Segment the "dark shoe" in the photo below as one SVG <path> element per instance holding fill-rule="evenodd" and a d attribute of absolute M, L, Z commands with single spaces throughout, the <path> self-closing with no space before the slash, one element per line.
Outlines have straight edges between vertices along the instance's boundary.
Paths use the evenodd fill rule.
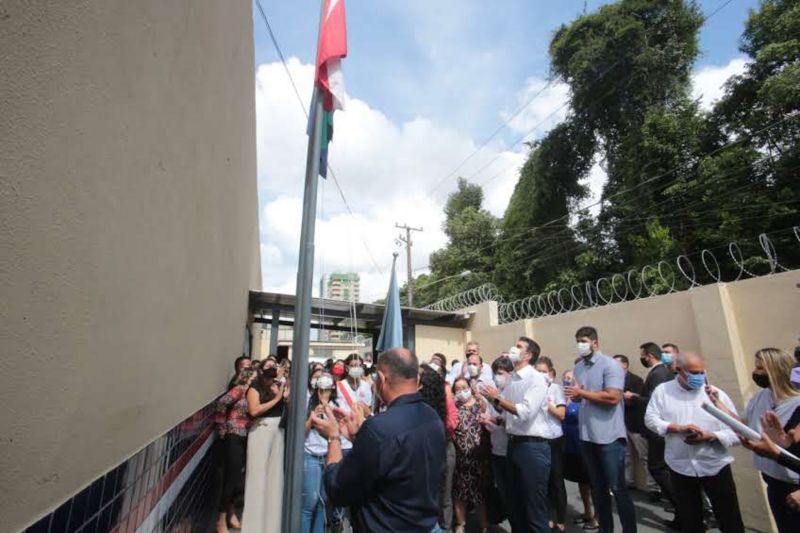
<path fill-rule="evenodd" d="M 681 530 L 681 526 L 678 520 L 677 519 L 674 519 L 670 520 L 666 520 L 664 521 L 664 525 L 669 529 L 679 531 Z"/>
<path fill-rule="evenodd" d="M 596 522 L 586 522 L 581 528 L 585 531 L 595 531 L 599 530 L 599 523 L 595 521 Z"/>
<path fill-rule="evenodd" d="M 587 522 L 591 521 L 591 517 L 588 517 L 588 518 L 584 515 L 580 515 L 574 519 L 573 523 L 577 525 L 585 524 Z"/>
<path fill-rule="evenodd" d="M 649 494 L 649 501 L 652 503 L 656 503 L 660 501 L 663 494 L 659 491 L 651 491 Z"/>
<path fill-rule="evenodd" d="M 669 503 L 664 506 L 664 511 L 668 513 L 673 514 L 675 513 L 675 506 L 670 503 Z"/>

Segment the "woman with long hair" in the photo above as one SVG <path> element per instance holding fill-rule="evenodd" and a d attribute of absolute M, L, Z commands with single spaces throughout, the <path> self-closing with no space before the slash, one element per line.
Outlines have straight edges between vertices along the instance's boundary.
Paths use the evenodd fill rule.
<path fill-rule="evenodd" d="M 315 368 L 309 379 L 309 385 L 313 384 L 313 391 L 310 397 L 305 425 L 304 462 L 304 473 L 302 491 L 302 533 L 323 533 L 325 529 L 326 515 L 326 508 L 322 480 L 328 448 L 328 441 L 312 427 L 312 416 L 325 417 L 327 408 L 339 407 L 337 400 L 337 392 L 334 379 L 330 374 L 323 372 L 321 368 Z"/>
<path fill-rule="evenodd" d="M 455 531 L 463 533 L 466 521 L 468 506 L 474 506 L 482 532 L 488 529 L 488 521 L 485 505 L 486 486 L 490 479 L 489 463 L 490 447 L 485 430 L 480 421 L 483 405 L 472 393 L 468 380 L 460 376 L 454 381 L 453 390 L 458 407 L 458 423 L 455 430 L 456 465 L 453 478 L 453 492 L 456 526 Z"/>
<path fill-rule="evenodd" d="M 546 356 L 541 356 L 536 360 L 535 368 L 538 372 L 545 374 L 548 385 L 545 409 L 547 428 L 547 437 L 551 453 L 551 465 L 548 494 L 551 506 L 555 516 L 555 528 L 559 531 L 565 531 L 567 499 L 564 477 L 565 445 L 562 426 L 566 413 L 566 400 L 563 390 L 559 384 L 555 382 L 556 372 L 551 359 Z M 552 519 L 549 526 L 553 527 Z"/>
<path fill-rule="evenodd" d="M 513 496 L 513 489 L 511 485 L 511 466 L 507 459 L 507 453 L 508 437 L 505 426 L 504 415 L 489 402 L 486 403 L 486 411 L 481 418 L 481 423 L 489 430 L 491 446 L 491 464 L 494 482 L 499 498 L 502 514 L 508 517 L 511 512 L 511 503 Z M 510 382 L 515 367 L 508 356 L 499 356 L 492 364 L 493 380 L 498 390 L 502 392 Z"/>
<path fill-rule="evenodd" d="M 581 525 L 585 531 L 597 531 L 599 527 L 593 508 L 591 488 L 587 470 L 580 452 L 579 431 L 579 415 L 581 402 L 572 402 L 568 397 L 562 428 L 564 435 L 564 478 L 578 484 L 584 512 L 574 520 L 577 525 Z M 562 383 L 565 387 L 573 385 L 575 381 L 572 370 L 565 370 L 562 375 Z"/>
<path fill-rule="evenodd" d="M 222 415 L 223 422 L 219 432 L 222 446 L 222 459 L 223 479 L 221 495 L 218 508 L 219 514 L 216 529 L 217 533 L 227 533 L 229 527 L 240 530 L 241 526 L 235 511 L 235 500 L 242 495 L 244 490 L 243 470 L 246 457 L 246 445 L 250 420 L 247 408 L 246 392 L 256 374 L 255 370 L 248 368 L 243 368 L 232 381 L 232 385 L 228 392 L 218 399 L 216 406 L 217 412 Z"/>
<path fill-rule="evenodd" d="M 800 390 L 796 389 L 791 382 L 791 373 L 795 363 L 794 357 L 785 351 L 775 348 L 764 348 L 755 352 L 755 366 L 751 379 L 760 389 L 748 403 L 743 416 L 740 419 L 759 434 L 763 432 L 762 419 L 768 411 L 774 412 L 786 432 L 800 423 Z M 769 505 L 777 526 L 779 533 L 795 533 L 800 531 L 800 511 L 789 507 L 786 502 L 787 496 L 798 489 L 799 479 L 798 474 L 767 458 L 754 454 L 754 467 L 761 472 L 766 485 Z M 712 387 L 707 387 L 707 391 L 716 406 L 734 416 L 717 397 Z"/>
<path fill-rule="evenodd" d="M 284 447 L 284 432 L 278 427 L 288 395 L 288 386 L 276 382 L 278 372 L 274 366 L 265 369 L 253 381 L 246 394 L 248 413 L 252 419 L 248 436 L 244 510 L 242 520 L 242 533 L 268 533 L 280 531 L 281 526 Z"/>
<path fill-rule="evenodd" d="M 434 354 L 430 363 L 421 365 L 420 388 L 419 393 L 427 403 L 436 410 L 445 425 L 447 441 L 446 458 L 442 484 L 440 491 L 440 511 L 438 523 L 443 532 L 452 530 L 453 513 L 452 492 L 452 483 L 455 466 L 455 447 L 453 441 L 455 429 L 458 421 L 458 412 L 450 389 L 445 380 L 444 363 L 437 360 L 437 356 L 445 357 L 440 354 Z"/>

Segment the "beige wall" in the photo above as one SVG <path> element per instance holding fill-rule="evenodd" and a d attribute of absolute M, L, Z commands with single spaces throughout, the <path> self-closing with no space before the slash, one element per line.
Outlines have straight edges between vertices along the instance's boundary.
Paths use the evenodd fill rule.
<path fill-rule="evenodd" d="M 453 358 L 458 358 L 463 359 L 465 341 L 465 333 L 463 329 L 459 328 L 454 328 L 433 326 L 415 325 L 415 351 L 420 361 L 428 361 L 430 357 L 433 353 L 441 353 L 446 355 L 448 362 L 448 369 Z"/>
<path fill-rule="evenodd" d="M 753 366 L 753 354 L 759 348 L 775 346 L 792 352 L 800 332 L 800 291 L 795 286 L 800 280 L 800 270 L 726 284 L 705 286 L 688 291 L 531 320 L 525 320 L 499 325 L 497 319 L 497 303 L 486 302 L 467 310 L 473 313 L 465 336 L 480 342 L 485 359 L 490 361 L 510 347 L 519 335 L 529 335 L 540 343 L 543 353 L 552 357 L 559 372 L 572 367 L 575 356 L 574 332 L 582 325 L 592 325 L 598 329 L 602 350 L 609 355 L 620 353 L 628 355 L 634 372 L 644 376 L 644 370 L 638 362 L 639 346 L 647 341 L 676 343 L 683 350 L 700 352 L 705 356 L 710 381 L 727 392 L 741 411 L 756 389 L 750 377 Z M 750 452 L 736 447 L 734 470 L 745 525 L 761 530 L 769 530 L 771 526 L 767 504 L 759 476 L 752 467 Z"/>
<path fill-rule="evenodd" d="M 0 531 L 18 531 L 213 398 L 221 389 L 242 346 L 248 288 L 259 288 L 252 19 L 250 0 L 95 0 L 30 2 L 11 0 L 0 3 L 0 95 L 0 428 Z"/>

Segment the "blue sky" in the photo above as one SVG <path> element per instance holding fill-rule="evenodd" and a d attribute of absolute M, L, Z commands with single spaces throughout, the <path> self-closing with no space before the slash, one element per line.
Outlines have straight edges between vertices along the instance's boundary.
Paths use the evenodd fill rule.
<path fill-rule="evenodd" d="M 424 1 L 348 0 L 346 4 L 348 24 L 349 54 L 345 66 L 348 94 L 369 102 L 397 123 L 422 115 L 460 128 L 481 139 L 498 124 L 498 112 L 513 107 L 515 93 L 529 76 L 547 77 L 549 67 L 547 51 L 550 38 L 559 25 L 570 22 L 583 11 L 584 0 L 516 0 L 472 1 L 428 0 Z M 298 57 L 305 64 L 314 60 L 320 2 L 310 0 L 280 1 L 261 0 L 285 55 Z M 757 7 L 757 0 L 734 0 L 708 21 L 701 33 L 701 55 L 697 66 L 722 64 L 738 54 L 738 39 L 749 9 Z M 277 57 L 259 14 L 254 10 L 256 64 L 274 62 Z M 473 63 L 479 64 L 476 74 L 493 79 L 491 90 L 471 94 L 469 82 Z M 703 13 L 709 13 L 724 2 L 720 0 L 704 0 L 700 2 Z M 587 1 L 589 11 L 608 2 Z M 458 100 L 472 102 L 469 107 L 457 104 Z"/>
<path fill-rule="evenodd" d="M 348 103 L 337 115 L 331 161 L 356 217 L 348 215 L 331 183 L 320 187 L 316 273 L 347 269 L 361 273 L 364 300 L 377 299 L 388 282 L 386 271 L 394 248 L 394 221 L 425 226 L 414 252 L 414 267 L 425 267 L 429 253 L 444 244 L 441 208 L 456 179 L 444 179 L 462 159 L 477 147 L 511 112 L 543 86 L 549 73 L 547 50 L 553 31 L 582 13 L 584 0 L 346 0 L 349 55 L 343 64 Z M 254 3 L 255 62 L 263 276 L 265 289 L 294 292 L 305 141 L 305 122 L 260 15 Z M 564 116 L 556 110 L 567 98 L 566 86 L 552 86 L 458 172 L 485 186 L 487 208 L 499 216 L 503 213 L 526 153 L 512 142 L 541 122 L 528 139 L 541 136 Z M 759 6 L 756 0 L 732 0 L 706 23 L 700 33 L 701 55 L 695 67 L 695 93 L 707 105 L 720 94 L 722 82 L 745 65 L 737 46 L 749 9 Z M 320 2 L 308 0 L 279 1 L 261 0 L 304 100 L 310 97 Z M 591 189 L 598 195 L 605 176 L 599 166 L 588 179 Z M 707 14 L 724 4 L 725 0 L 701 0 L 701 10 Z M 587 1 L 590 12 L 608 2 Z"/>

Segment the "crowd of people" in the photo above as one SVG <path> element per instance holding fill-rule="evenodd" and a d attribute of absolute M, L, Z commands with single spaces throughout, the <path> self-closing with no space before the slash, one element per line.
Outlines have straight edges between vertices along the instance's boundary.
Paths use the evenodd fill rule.
<path fill-rule="evenodd" d="M 800 532 L 800 465 L 794 455 L 800 455 L 800 347 L 794 355 L 769 347 L 755 353 L 752 379 L 760 389 L 740 414 L 728 395 L 713 383 L 700 353 L 682 352 L 674 343 L 644 342 L 638 356 L 645 378 L 637 376 L 627 355 L 608 356 L 601 351 L 598 331 L 584 326 L 575 333 L 575 364 L 560 373 L 535 340 L 520 336 L 508 350 L 485 361 L 478 342 L 467 343 L 463 361 L 436 352 L 422 362 L 409 350 L 395 349 L 382 353 L 374 365 L 359 355 L 309 365 L 306 401 L 302 502 L 303 532 L 340 531 L 347 520 L 355 531 L 464 531 L 470 512 L 482 531 L 507 519 L 513 531 L 565 531 L 568 521 L 587 531 L 614 531 L 613 503 L 624 533 L 637 531 L 637 510 L 630 492 L 637 490 L 636 463 L 644 467 L 644 489 L 653 504 L 661 501 L 674 515 L 662 528 L 695 533 L 703 531 L 712 523 L 723 532 L 744 532 L 729 448 L 742 444 L 754 452 L 754 465 L 766 484 L 770 510 L 780 533 Z M 217 532 L 225 533 L 230 526 L 248 532 L 278 531 L 281 527 L 285 417 L 291 397 L 289 387 L 290 363 L 271 356 L 261 363 L 240 356 L 228 392 L 218 400 L 218 447 L 223 476 Z M 708 402 L 755 430 L 762 438 L 748 441 L 702 408 Z M 578 484 L 581 514 L 568 518 L 566 480 Z M 241 522 L 236 514 L 243 499 Z"/>

